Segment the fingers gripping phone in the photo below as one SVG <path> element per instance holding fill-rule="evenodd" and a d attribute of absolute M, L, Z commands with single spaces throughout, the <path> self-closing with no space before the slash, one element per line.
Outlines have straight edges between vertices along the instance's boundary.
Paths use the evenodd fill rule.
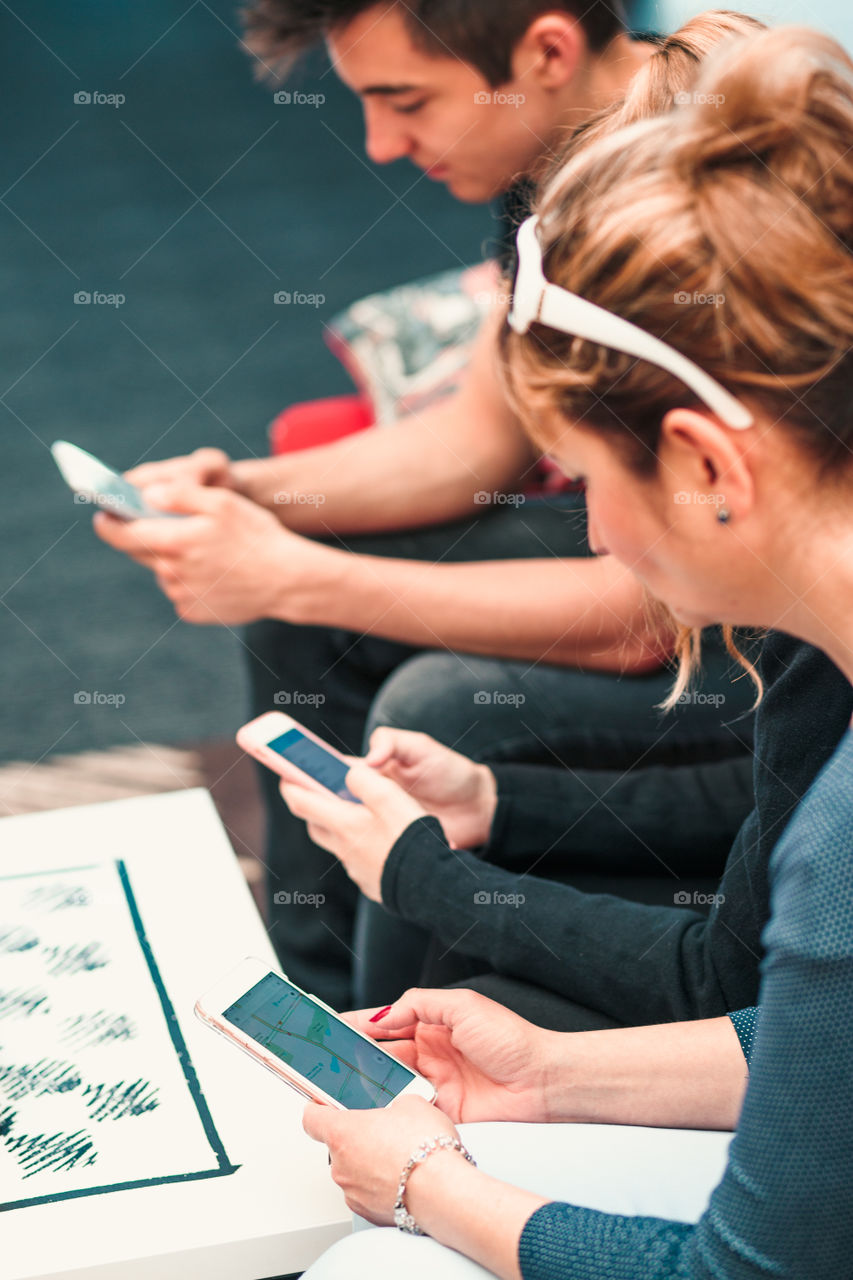
<path fill-rule="evenodd" d="M 237 732 L 236 739 L 241 748 L 285 779 L 316 790 L 329 790 L 341 798 L 357 803 L 361 803 L 346 787 L 345 781 L 350 765 L 344 756 L 291 717 L 280 712 L 269 712 L 245 725 Z"/>
<path fill-rule="evenodd" d="M 403 1095 L 435 1100 L 435 1090 L 428 1080 L 403 1065 L 375 1041 L 355 1030 L 319 999 L 309 995 L 258 959 L 248 958 L 196 1002 L 195 1015 L 305 1097 L 340 1109 L 370 1109 L 384 1106 Z"/>
<path fill-rule="evenodd" d="M 51 447 L 51 453 L 64 479 L 75 494 L 75 500 L 90 503 L 125 521 L 154 516 L 163 517 L 169 514 L 158 510 L 146 503 L 140 490 L 92 455 L 76 446 L 65 441 L 56 441 Z"/>

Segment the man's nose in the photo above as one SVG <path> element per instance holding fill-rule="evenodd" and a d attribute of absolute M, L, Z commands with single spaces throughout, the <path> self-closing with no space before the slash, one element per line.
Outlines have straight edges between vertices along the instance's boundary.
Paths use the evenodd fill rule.
<path fill-rule="evenodd" d="M 365 108 L 365 150 L 371 161 L 377 164 L 387 164 L 410 155 L 412 150 L 411 140 L 405 130 L 387 117 L 387 111 L 380 112 Z"/>

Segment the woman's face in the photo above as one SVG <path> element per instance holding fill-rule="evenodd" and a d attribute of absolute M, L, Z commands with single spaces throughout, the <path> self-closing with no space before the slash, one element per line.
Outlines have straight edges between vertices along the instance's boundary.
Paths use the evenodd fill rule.
<path fill-rule="evenodd" d="M 627 466 L 611 438 L 588 427 L 567 425 L 563 419 L 558 441 L 549 451 L 569 477 L 585 481 L 590 548 L 599 554 L 611 553 L 647 586 L 651 594 L 666 604 L 682 624 L 698 627 L 724 622 L 751 624 L 748 584 L 743 579 L 743 559 L 734 554 L 729 529 L 718 521 L 717 513 L 726 503 L 724 483 L 715 484 L 696 460 L 670 456 L 664 448 L 655 470 L 643 476 Z"/>

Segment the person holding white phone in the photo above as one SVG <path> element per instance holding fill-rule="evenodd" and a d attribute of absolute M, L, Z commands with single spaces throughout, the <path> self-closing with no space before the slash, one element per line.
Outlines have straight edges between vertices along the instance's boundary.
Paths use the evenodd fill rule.
<path fill-rule="evenodd" d="M 730 761 L 735 783 L 725 806 L 708 802 L 702 785 L 670 795 L 669 807 L 690 814 L 702 803 L 709 825 L 725 831 L 720 857 L 749 807 L 751 724 L 748 686 L 731 682 L 732 664 L 717 636 L 709 635 L 701 696 L 684 702 L 664 725 L 657 707 L 668 687 L 672 637 L 649 618 L 641 587 L 612 557 L 590 557 L 581 494 L 523 495 L 539 457 L 499 387 L 495 338 L 502 319 L 499 308 L 482 329 L 458 392 L 386 429 L 380 426 L 325 446 L 271 458 L 230 460 L 217 449 L 141 466 L 130 475 L 158 505 L 193 515 L 180 529 L 96 521 L 98 536 L 150 568 L 182 619 L 201 625 L 251 623 L 245 645 L 254 717 L 298 693 L 310 695 L 301 712 L 308 728 L 353 754 L 362 750 L 366 730 L 379 722 L 426 730 L 482 759 L 562 759 L 567 765 L 626 771 L 641 763 Z M 368 153 L 379 164 L 403 154 L 463 199 L 488 199 L 507 190 L 506 231 L 527 197 L 511 184 L 533 178 L 575 127 L 624 94 L 657 58 L 654 86 L 673 68 L 690 68 L 728 31 L 756 24 L 742 14 L 716 13 L 663 41 L 630 37 L 616 0 L 466 0 L 445 9 L 429 0 L 400 4 L 339 0 L 308 7 L 296 0 L 261 0 L 247 9 L 247 41 L 265 67 L 293 62 L 313 43 L 326 41 L 334 68 L 364 106 Z M 353 886 L 280 805 L 270 777 L 259 777 L 267 814 L 268 916 L 281 963 L 296 979 L 336 1004 L 349 1003 L 358 899 Z M 321 910 L 279 909 L 275 894 L 282 889 L 318 890 L 326 899 Z M 392 944 L 401 970 L 413 932 Z M 643 875 L 664 896 L 670 886 Z"/>
<path fill-rule="evenodd" d="M 834 41 L 804 28 L 783 28 L 742 39 L 709 63 L 690 102 L 581 150 L 547 186 L 535 221 L 522 228 L 507 357 L 512 384 L 569 474 L 586 476 L 593 538 L 635 569 L 689 628 L 709 621 L 785 629 L 825 652 L 851 685 L 853 675 L 853 422 L 849 407 L 853 339 L 853 62 Z M 853 1247 L 850 1171 L 853 1167 L 853 1031 L 853 740 L 849 723 L 836 750 L 779 832 L 771 864 L 771 898 L 758 1015 L 733 1030 L 731 1021 L 589 1033 L 566 1040 L 557 1064 L 537 1031 L 509 1024 L 512 1016 L 467 993 L 409 993 L 371 1024 L 412 1045 L 411 1057 L 438 1081 L 443 1120 L 417 1100 L 374 1114 L 347 1115 L 311 1105 L 304 1114 L 307 1131 L 330 1147 L 332 1172 L 354 1209 L 378 1225 L 393 1222 L 395 1195 L 427 1239 L 369 1230 L 339 1244 L 306 1273 L 310 1280 L 378 1275 L 402 1268 L 410 1276 L 657 1280 L 754 1280 L 759 1274 L 830 1280 L 849 1273 Z M 502 1119 L 590 1119 L 682 1128 L 737 1124 L 721 1178 L 718 1149 L 700 1152 L 692 1134 L 671 1135 L 668 1180 L 650 1176 L 655 1138 L 617 1133 L 607 1146 L 606 1195 L 589 1150 L 573 1178 L 572 1130 L 550 1130 L 533 1140 L 514 1187 L 429 1141 L 436 1135 L 465 1142 L 477 1157 L 476 1128 L 458 1136 L 455 1121 L 478 1115 L 477 1100 Z M 705 1212 L 680 1217 L 674 1187 L 689 1171 L 704 1183 Z M 584 1043 L 603 1066 L 583 1091 L 573 1088 L 571 1046 Z M 576 1199 L 553 1200 L 560 1179 L 543 1167 L 561 1141 Z M 689 281 L 694 291 L 673 315 L 673 282 Z M 633 1040 L 636 1053 L 608 1062 L 608 1047 Z M 773 725 L 767 724 L 756 751 L 773 751 Z M 723 280 L 726 296 L 712 307 L 705 300 Z M 716 1067 L 720 1094 L 708 1093 Z"/>
<path fill-rule="evenodd" d="M 359 812 L 293 785 L 281 790 L 293 814 L 305 820 L 313 842 L 334 854 L 363 893 L 353 950 L 356 1004 L 396 999 L 403 988 L 398 955 L 420 946 L 424 964 L 408 981 L 426 985 L 469 984 L 541 1025 L 569 1031 L 718 1016 L 757 1000 L 762 930 L 767 921 L 769 855 L 796 799 L 804 794 L 841 739 L 852 709 L 849 683 L 817 649 L 775 634 L 764 641 L 759 670 L 767 694 L 758 716 L 779 727 L 776 742 L 753 772 L 754 809 L 717 856 L 725 869 L 698 892 L 684 891 L 698 867 L 717 872 L 710 810 L 723 811 L 737 794 L 737 776 L 725 760 L 687 768 L 664 766 L 617 771 L 499 765 L 489 767 L 422 734 L 380 727 L 371 739 L 366 768 L 355 770 L 348 786 L 365 802 Z M 656 56 L 649 62 L 647 81 L 595 125 L 599 134 L 670 103 L 677 84 L 691 85 L 696 66 Z M 662 866 L 672 876 L 670 904 L 654 905 L 625 897 L 609 878 L 643 866 Z M 695 50 L 717 30 L 712 13 L 686 25 Z M 583 889 L 562 883 L 567 863 L 584 877 Z M 739 24 L 741 33 L 756 26 L 748 19 Z M 722 15 L 738 30 L 738 15 Z M 610 826 L 595 818 L 604 810 Z"/>

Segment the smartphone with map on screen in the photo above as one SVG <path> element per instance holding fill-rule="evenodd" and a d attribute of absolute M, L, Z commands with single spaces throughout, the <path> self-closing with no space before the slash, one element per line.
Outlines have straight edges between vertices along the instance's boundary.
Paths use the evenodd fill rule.
<path fill-rule="evenodd" d="M 342 1109 L 370 1109 L 384 1106 L 402 1095 L 415 1095 L 433 1102 L 436 1090 L 427 1080 L 401 1063 L 379 1043 L 357 1031 L 322 1001 L 300 989 L 262 960 L 248 958 L 195 1002 L 197 1016 L 306 1098 Z"/>

